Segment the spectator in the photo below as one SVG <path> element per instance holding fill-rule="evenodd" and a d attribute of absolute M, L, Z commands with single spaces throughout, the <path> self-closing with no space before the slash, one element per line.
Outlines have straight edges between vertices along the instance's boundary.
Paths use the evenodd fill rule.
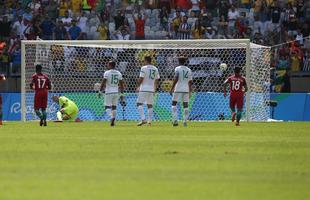
<path fill-rule="evenodd" d="M 227 20 L 226 20 L 224 15 L 222 15 L 219 22 L 218 27 L 218 32 L 219 38 L 228 38 L 228 24 Z"/>
<path fill-rule="evenodd" d="M 160 11 L 159 15 L 160 23 L 164 30 L 168 31 L 168 27 L 169 13 L 168 9 L 164 6 Z"/>
<path fill-rule="evenodd" d="M 58 5 L 54 0 L 49 0 L 48 4 L 45 8 L 45 13 L 49 16 L 52 21 L 55 21 L 58 16 L 58 11 L 57 13 Z"/>
<path fill-rule="evenodd" d="M 57 25 L 54 29 L 53 34 L 53 39 L 56 40 L 65 40 L 69 38 L 68 35 L 67 31 L 64 26 L 63 22 L 60 20 L 59 19 Z"/>
<path fill-rule="evenodd" d="M 135 39 L 138 40 L 144 40 L 145 38 L 145 34 L 144 30 L 145 26 L 145 22 L 147 18 L 146 13 L 144 13 L 144 17 L 142 19 L 142 15 L 139 13 L 138 12 L 138 17 L 135 17 L 134 13 L 132 13 L 132 16 L 134 20 L 136 32 L 135 30 Z"/>
<path fill-rule="evenodd" d="M 120 26 L 118 30 L 114 32 L 114 36 L 115 36 L 117 40 L 129 40 L 130 38 L 130 30 L 128 25 L 127 24 L 123 24 L 125 25 Z"/>
<path fill-rule="evenodd" d="M 219 16 L 222 16 L 222 14 L 225 18 L 226 21 L 228 18 L 228 16 L 229 6 L 230 8 L 228 0 L 219 0 L 218 4 Z"/>
<path fill-rule="evenodd" d="M 0 53 L 0 73 L 2 74 L 4 74 L 2 73 L 7 74 L 9 67 L 10 61 L 10 57 L 8 53 L 8 49 L 6 48 L 5 47 L 2 53 Z"/>
<path fill-rule="evenodd" d="M 65 28 L 66 28 L 67 32 L 68 32 L 71 26 L 72 19 L 73 18 L 69 17 L 69 12 L 70 11 L 66 10 L 63 18 L 61 19 L 63 23 Z"/>
<path fill-rule="evenodd" d="M 2 17 L 2 21 L 0 21 L 0 39 L 4 39 L 8 37 L 9 37 L 11 30 L 11 23 L 12 22 L 8 21 L 8 17 L 6 15 Z"/>
<path fill-rule="evenodd" d="M 176 16 L 172 21 L 172 26 L 174 33 L 175 36 L 173 37 L 177 38 L 178 37 L 178 33 L 180 25 L 182 21 L 182 18 L 181 13 L 178 9 L 176 12 Z"/>
<path fill-rule="evenodd" d="M 290 75 L 290 72 L 288 68 L 286 71 L 286 72 L 283 77 L 283 84 L 281 88 L 281 92 L 284 93 L 290 93 L 291 91 Z"/>
<path fill-rule="evenodd" d="M 32 0 L 28 5 L 28 6 L 31 10 L 33 14 L 38 15 L 40 12 L 41 7 L 41 3 L 37 0 Z"/>
<path fill-rule="evenodd" d="M 277 65 L 277 69 L 280 70 L 284 70 L 289 69 L 289 62 L 285 56 L 281 55 L 278 61 Z"/>
<path fill-rule="evenodd" d="M 21 51 L 20 44 L 17 44 L 15 49 L 11 56 L 12 62 L 12 72 L 13 74 L 11 75 L 21 75 L 17 72 L 20 72 L 21 60 Z"/>
<path fill-rule="evenodd" d="M 188 0 L 175 0 L 175 7 L 183 11 L 184 12 L 185 12 L 190 9 L 190 1 Z"/>
<path fill-rule="evenodd" d="M 24 27 L 23 20 L 22 16 L 18 16 L 18 20 L 15 22 L 14 23 L 12 27 L 12 31 L 15 32 L 18 37 L 21 38 L 22 35 L 25 28 L 22 27 Z"/>
<path fill-rule="evenodd" d="M 25 13 L 23 15 L 23 20 L 27 20 L 28 22 L 32 21 L 33 17 L 32 12 L 31 14 L 31 10 L 28 6 L 25 10 Z"/>
<path fill-rule="evenodd" d="M 69 13 L 68 11 L 69 7 L 69 3 L 65 0 L 61 0 L 59 4 L 59 17 L 69 17 Z"/>
<path fill-rule="evenodd" d="M 301 70 L 300 67 L 301 62 L 300 58 L 297 53 L 298 52 L 294 51 L 291 53 L 290 60 L 291 66 L 290 68 L 292 72 L 299 72 Z"/>
<path fill-rule="evenodd" d="M 71 0 L 71 9 L 74 15 L 79 15 L 82 8 L 81 5 L 82 7 L 82 1 L 84 0 Z"/>
<path fill-rule="evenodd" d="M 69 39 L 72 40 L 78 40 L 83 39 L 83 35 L 80 27 L 76 25 L 77 22 L 74 18 L 71 23 L 72 25 L 69 30 L 68 32 L 69 34 Z"/>
<path fill-rule="evenodd" d="M 215 30 L 211 27 L 207 27 L 206 30 L 206 39 L 215 39 L 216 35 Z"/>
<path fill-rule="evenodd" d="M 178 29 L 179 35 L 179 39 L 183 40 L 186 39 L 190 39 L 191 26 L 187 21 L 188 17 L 187 16 L 183 16 L 183 20 L 179 27 L 179 31 Z"/>
<path fill-rule="evenodd" d="M 230 35 L 234 35 L 234 34 L 236 31 L 236 21 L 238 20 L 239 16 L 239 12 L 236 10 L 234 5 L 231 5 L 231 8 L 228 13 L 228 31 Z"/>
<path fill-rule="evenodd" d="M 117 30 L 121 27 L 120 26 L 124 25 L 125 18 L 124 13 L 123 11 L 118 11 L 116 16 L 114 18 L 115 26 L 115 30 Z"/>
<path fill-rule="evenodd" d="M 53 30 L 55 26 L 54 22 L 52 22 L 48 15 L 46 15 L 40 26 L 40 27 L 42 31 L 42 37 L 40 37 L 44 40 L 52 40 L 53 38 Z"/>
<path fill-rule="evenodd" d="M 77 19 L 78 23 L 78 27 L 80 27 L 83 35 L 83 38 L 87 38 L 87 23 L 89 18 L 86 16 L 85 12 L 84 10 L 81 14 L 81 16 Z"/>
<path fill-rule="evenodd" d="M 205 32 L 205 28 L 202 26 L 200 18 L 199 20 L 198 18 L 195 22 L 194 27 L 192 33 L 193 39 L 203 39 L 204 37 Z"/>
<path fill-rule="evenodd" d="M 97 32 L 99 32 L 99 40 L 108 40 L 109 38 L 109 30 L 105 24 L 104 23 L 100 23 L 100 24 L 97 29 Z"/>

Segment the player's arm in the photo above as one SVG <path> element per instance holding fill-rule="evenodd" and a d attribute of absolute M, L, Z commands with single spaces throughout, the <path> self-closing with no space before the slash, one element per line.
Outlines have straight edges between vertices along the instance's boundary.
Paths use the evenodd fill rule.
<path fill-rule="evenodd" d="M 245 78 L 244 81 L 244 92 L 247 92 L 248 90 L 248 88 L 247 83 Z"/>
<path fill-rule="evenodd" d="M 35 78 L 33 77 L 32 76 L 32 80 L 30 84 L 30 89 L 34 89 L 35 82 Z"/>
<path fill-rule="evenodd" d="M 170 92 L 171 96 L 175 88 L 176 84 L 177 83 L 179 78 L 179 74 L 178 71 L 175 70 L 175 74 L 171 88 Z"/>
<path fill-rule="evenodd" d="M 102 90 L 103 91 L 104 91 L 106 87 L 106 84 L 107 80 L 108 79 L 104 78 L 101 84 L 100 89 L 96 92 L 98 92 L 98 97 L 101 97 L 103 94 Z"/>
<path fill-rule="evenodd" d="M 226 90 L 227 86 L 228 85 L 230 81 L 229 82 L 229 78 L 225 80 L 223 84 L 223 88 L 224 96 L 225 98 L 227 94 Z"/>
<path fill-rule="evenodd" d="M 157 73 L 154 83 L 154 92 L 156 93 L 158 89 L 159 81 L 160 78 L 158 70 L 157 69 Z"/>
<path fill-rule="evenodd" d="M 47 79 L 47 89 L 50 90 L 52 89 L 52 87 L 51 83 L 49 79 Z"/>
<path fill-rule="evenodd" d="M 141 69 L 139 78 L 137 82 L 136 92 L 137 90 L 138 92 L 141 85 L 142 84 L 144 79 L 145 73 L 143 70 L 144 69 Z"/>
<path fill-rule="evenodd" d="M 188 83 L 189 89 L 189 93 L 191 97 L 192 89 L 192 81 L 191 79 Z"/>

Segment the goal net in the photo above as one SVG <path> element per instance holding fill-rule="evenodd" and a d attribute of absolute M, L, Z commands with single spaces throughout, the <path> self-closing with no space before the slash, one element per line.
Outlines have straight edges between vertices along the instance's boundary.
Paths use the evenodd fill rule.
<path fill-rule="evenodd" d="M 229 108 L 229 97 L 223 98 L 223 83 L 226 78 L 233 73 L 234 67 L 238 66 L 242 68 L 242 73 L 247 79 L 249 90 L 246 95 L 243 119 L 250 121 L 266 121 L 270 115 L 268 104 L 270 97 L 269 93 L 270 77 L 269 65 L 270 61 L 270 48 L 252 44 L 247 40 L 170 40 L 148 41 L 143 41 L 22 41 L 22 121 L 37 120 L 33 110 L 34 92 L 29 86 L 32 74 L 35 73 L 35 64 L 42 64 L 44 73 L 48 75 L 52 83 L 53 88 L 50 92 L 47 112 L 49 120 L 56 119 L 56 113 L 59 108 L 50 98 L 54 95 L 63 95 L 76 102 L 79 108 L 79 117 L 83 120 L 107 120 L 108 117 L 104 109 L 104 98 L 99 98 L 93 87 L 102 81 L 108 61 L 112 59 L 116 61 L 118 70 L 123 74 L 126 86 L 125 92 L 126 106 L 118 105 L 117 120 L 140 120 L 136 105 L 137 94 L 135 90 L 140 69 L 143 64 L 144 56 L 148 55 L 152 57 L 152 63 L 158 67 L 160 75 L 159 90 L 155 95 L 154 114 L 154 120 L 171 120 L 171 97 L 169 93 L 174 75 L 174 69 L 178 64 L 178 57 L 182 55 L 188 58 L 187 64 L 193 71 L 193 92 L 189 102 L 190 115 L 189 120 L 217 120 L 230 119 L 231 115 Z M 227 63 L 227 69 L 220 68 L 221 63 Z M 178 116 L 182 117 L 182 110 L 180 106 Z"/>

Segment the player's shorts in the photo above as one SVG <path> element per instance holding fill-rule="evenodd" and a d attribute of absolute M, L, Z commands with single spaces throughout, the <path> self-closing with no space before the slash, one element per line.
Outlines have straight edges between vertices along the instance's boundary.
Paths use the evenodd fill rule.
<path fill-rule="evenodd" d="M 146 103 L 148 105 L 153 105 L 154 103 L 154 93 L 152 92 L 139 92 L 138 94 L 137 103 L 141 103 L 140 104 Z"/>
<path fill-rule="evenodd" d="M 119 98 L 119 94 L 117 93 L 111 93 L 109 94 L 105 94 L 105 106 L 111 106 L 109 107 L 113 106 L 116 106 L 118 103 Z"/>
<path fill-rule="evenodd" d="M 179 102 L 183 102 L 188 103 L 189 101 L 189 93 L 184 93 L 186 92 L 182 93 L 180 92 L 177 92 L 173 93 L 172 101 Z"/>
<path fill-rule="evenodd" d="M 64 111 L 64 115 L 66 115 L 70 117 L 69 121 L 74 120 L 77 118 L 79 110 L 77 106 L 75 105 L 72 105 L 68 106 L 63 109 Z"/>
<path fill-rule="evenodd" d="M 48 93 L 44 91 L 40 92 L 36 92 L 35 94 L 34 101 L 34 108 L 35 110 L 42 109 L 46 109 L 47 107 L 48 97 Z"/>
<path fill-rule="evenodd" d="M 234 96 L 230 96 L 230 108 L 235 108 L 236 105 L 238 110 L 244 109 L 243 108 L 244 100 L 244 96 L 242 95 L 238 95 Z"/>

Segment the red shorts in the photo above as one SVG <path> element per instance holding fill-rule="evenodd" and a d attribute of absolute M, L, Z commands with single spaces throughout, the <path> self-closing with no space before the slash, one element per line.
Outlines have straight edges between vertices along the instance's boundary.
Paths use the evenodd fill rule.
<path fill-rule="evenodd" d="M 36 110 L 41 109 L 39 108 L 46 109 L 47 107 L 48 97 L 48 93 L 44 91 L 40 92 L 36 92 L 35 94 L 34 101 L 34 109 Z"/>
<path fill-rule="evenodd" d="M 234 95 L 230 97 L 230 108 L 235 108 L 236 105 L 237 107 L 237 109 L 240 110 L 243 108 L 244 98 L 244 96 L 242 95 L 237 95 L 239 96 Z"/>

